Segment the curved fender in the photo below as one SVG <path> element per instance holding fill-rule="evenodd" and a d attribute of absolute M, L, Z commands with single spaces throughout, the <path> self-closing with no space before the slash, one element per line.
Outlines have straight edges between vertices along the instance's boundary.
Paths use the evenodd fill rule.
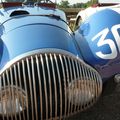
<path fill-rule="evenodd" d="M 107 79 L 114 75 L 118 73 L 120 73 L 120 14 L 114 11 L 109 9 L 105 9 L 94 14 L 85 21 L 76 32 L 76 36 L 77 42 L 78 43 L 83 57 L 86 62 L 97 69 L 97 71 L 101 74 L 102 78 Z M 83 38 L 85 39 L 81 39 L 81 37 Z"/>
<path fill-rule="evenodd" d="M 31 23 L 27 23 L 20 25 L 19 24 L 21 24 L 19 21 L 18 24 L 16 19 L 13 23 L 12 20 L 9 22 L 9 21 L 4 24 L 5 33 L 2 34 L 1 38 L 3 42 L 4 49 L 3 50 L 3 55 L 1 61 L 0 68 L 4 67 L 5 64 L 10 61 L 16 57 L 23 54 L 34 50 L 50 48 L 54 49 L 59 49 L 67 51 L 74 54 L 75 55 L 81 57 L 77 54 L 79 54 L 74 43 L 74 39 L 73 35 L 63 28 L 53 24 L 45 23 L 40 23 L 33 20 L 32 19 L 32 23 L 27 17 L 25 18 L 21 18 L 24 19 L 29 22 Z M 16 24 L 17 27 L 14 26 L 13 25 L 14 22 L 14 25 L 16 21 Z M 50 20 L 53 21 L 54 23 L 54 20 Z M 33 18 L 34 20 L 34 17 Z"/>

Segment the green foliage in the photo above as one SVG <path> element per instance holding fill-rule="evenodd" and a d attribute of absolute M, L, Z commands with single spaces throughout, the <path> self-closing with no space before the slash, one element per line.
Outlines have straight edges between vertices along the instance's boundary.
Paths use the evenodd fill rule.
<path fill-rule="evenodd" d="M 91 0 L 91 3 L 94 4 L 98 3 L 98 0 Z"/>
<path fill-rule="evenodd" d="M 87 5 L 83 3 L 77 3 L 75 4 L 74 4 L 70 7 L 77 8 L 86 8 Z"/>
<path fill-rule="evenodd" d="M 70 4 L 68 1 L 61 1 L 61 3 L 57 5 L 59 6 L 57 7 L 64 8 L 86 8 L 94 4 L 97 4 L 98 2 L 98 0 L 92 0 L 90 1 L 86 2 L 88 3 L 78 3 L 71 5 Z"/>
<path fill-rule="evenodd" d="M 69 8 L 70 6 L 69 2 L 67 1 L 61 1 L 59 5 L 58 6 L 62 8 Z"/>

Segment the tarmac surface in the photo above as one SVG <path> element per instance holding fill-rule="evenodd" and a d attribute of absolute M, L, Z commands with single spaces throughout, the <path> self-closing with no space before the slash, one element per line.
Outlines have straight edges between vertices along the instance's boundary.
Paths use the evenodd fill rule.
<path fill-rule="evenodd" d="M 67 120 L 120 120 L 120 83 L 118 84 L 113 81 L 113 79 L 108 82 L 108 83 L 104 85 L 104 89 L 102 94 L 100 98 L 95 105 L 87 110 L 78 114 L 73 116 L 72 118 L 68 118 Z"/>

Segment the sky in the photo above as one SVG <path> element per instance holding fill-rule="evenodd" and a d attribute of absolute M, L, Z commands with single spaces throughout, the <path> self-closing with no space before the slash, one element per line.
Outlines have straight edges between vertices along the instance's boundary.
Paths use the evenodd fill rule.
<path fill-rule="evenodd" d="M 120 0 L 99 0 L 100 3 L 120 3 Z M 79 3 L 84 3 L 88 1 L 91 1 L 89 0 L 68 0 L 70 4 Z M 58 4 L 60 1 L 61 3 L 61 0 L 56 0 Z"/>

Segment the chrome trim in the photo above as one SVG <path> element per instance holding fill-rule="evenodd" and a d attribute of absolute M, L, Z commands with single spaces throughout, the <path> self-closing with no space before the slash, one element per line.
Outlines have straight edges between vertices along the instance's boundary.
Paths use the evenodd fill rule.
<path fill-rule="evenodd" d="M 61 83 L 60 70 L 59 70 L 57 58 L 55 54 L 54 55 L 55 61 L 57 68 L 58 79 L 59 83 L 60 95 L 60 104 L 61 102 L 60 107 L 60 117 L 62 114 L 62 90 Z M 57 114 L 56 112 L 55 116 L 56 118 L 56 114 Z M 55 87 L 55 89 L 56 89 L 56 88 Z"/>
<path fill-rule="evenodd" d="M 41 119 L 42 120 L 47 119 L 45 120 L 59 119 L 63 119 L 86 109 L 93 105 L 99 97 L 102 91 L 102 81 L 100 76 L 97 71 L 85 63 L 79 58 L 72 54 L 63 50 L 55 49 L 47 49 L 43 50 L 37 50 L 30 52 L 23 54 L 25 55 L 18 56 L 18 57 L 11 61 L 5 66 L 1 72 L 0 77 L 0 85 L 4 87 L 9 86 L 15 86 L 16 88 L 16 92 L 18 93 L 18 88 L 23 89 L 26 95 L 26 98 L 23 102 L 22 97 L 20 99 L 18 94 L 17 95 L 18 99 L 18 103 L 21 102 L 21 106 L 23 109 L 25 105 L 25 110 L 18 110 L 18 114 L 16 113 L 15 115 L 6 113 L 6 115 L 2 115 L 3 120 L 7 118 L 7 120 L 9 120 L 9 118 L 17 120 L 37 120 Z M 9 92 L 10 100 L 11 98 L 14 102 L 14 95 L 13 88 Z M 13 107 L 14 111 L 16 110 L 16 103 Z M 0 93 L 0 98 L 2 98 L 2 96 Z M 5 93 L 6 97 L 7 93 Z M 7 104 L 7 102 L 4 103 Z"/>
<path fill-rule="evenodd" d="M 47 48 L 45 49 L 39 49 L 27 52 L 16 57 L 10 61 L 0 70 L 0 74 L 2 74 L 2 72 L 11 66 L 11 65 L 20 60 L 31 55 L 40 54 L 38 53 L 44 54 L 44 53 L 48 54 L 51 53 L 60 54 L 64 54 L 65 56 L 69 56 L 68 55 L 73 58 L 76 59 L 77 59 L 84 64 L 85 64 L 88 66 L 86 63 L 84 63 L 84 61 L 79 58 L 77 54 L 75 57 L 75 55 L 67 51 L 59 49 Z"/>
<path fill-rule="evenodd" d="M 16 65 L 14 65 L 14 71 L 16 82 L 17 94 L 18 97 L 18 85 L 17 76 L 17 72 Z M 21 120 L 20 111 L 20 109 L 18 113 L 19 115 L 19 119 Z M 19 101 L 18 100 L 18 102 L 19 102 Z"/>
<path fill-rule="evenodd" d="M 44 86 L 45 100 L 46 106 L 45 104 L 46 108 L 46 112 L 45 110 L 46 114 L 46 119 L 48 119 L 48 100 L 47 89 L 46 85 L 47 87 L 46 82 L 46 77 L 44 65 L 46 65 L 44 63 L 42 54 L 40 54 L 40 57 L 42 66 L 43 76 Z"/>
<path fill-rule="evenodd" d="M 29 82 L 30 92 L 30 100 L 32 111 L 32 120 L 34 119 L 34 113 L 33 106 L 33 102 L 32 98 L 33 98 L 32 90 L 32 86 L 31 81 L 32 83 L 30 71 L 30 67 L 29 63 L 30 65 L 28 58 L 26 58 L 27 65 L 28 75 Z"/>
<path fill-rule="evenodd" d="M 50 70 L 48 61 L 48 57 L 46 53 L 45 56 L 45 57 L 47 65 L 48 77 L 49 81 L 49 85 L 50 89 L 49 87 L 50 95 L 50 103 L 49 101 L 50 107 L 50 118 L 52 118 L 52 92 L 51 83 Z"/>
<path fill-rule="evenodd" d="M 37 106 L 38 102 L 37 104 L 36 90 L 36 82 L 35 77 L 34 64 L 33 57 L 31 55 L 31 61 L 32 71 L 31 75 L 32 74 L 33 85 L 34 97 L 35 105 L 35 109 L 36 113 L 35 111 L 36 119 L 37 120 L 38 120 L 38 114 L 37 110 L 38 112 L 37 108 L 38 110 Z"/>
<path fill-rule="evenodd" d="M 40 107 L 41 117 L 40 116 L 41 120 L 42 120 L 43 112 L 42 107 L 43 109 L 42 102 L 42 98 L 43 100 L 42 95 L 42 91 L 41 78 L 40 73 L 40 69 L 39 65 L 40 67 L 40 62 L 38 60 L 38 56 L 36 54 L 36 58 L 37 70 L 38 77 L 39 85 L 40 96 L 40 100 L 39 103 L 40 101 L 40 106 L 37 107 Z"/>

